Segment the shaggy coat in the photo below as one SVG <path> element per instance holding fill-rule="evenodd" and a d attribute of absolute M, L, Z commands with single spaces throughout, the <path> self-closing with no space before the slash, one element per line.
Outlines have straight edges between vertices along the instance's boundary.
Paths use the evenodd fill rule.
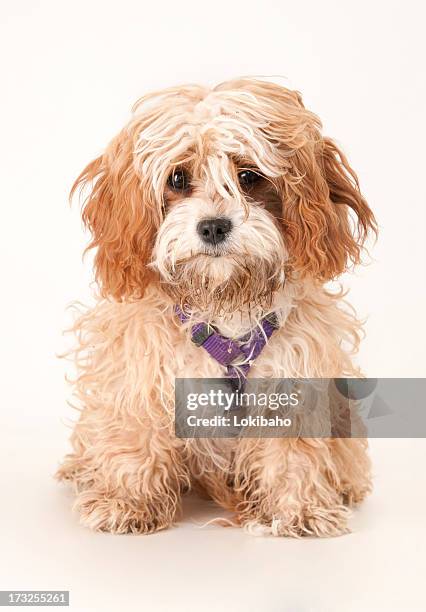
<path fill-rule="evenodd" d="M 370 470 L 366 439 L 344 438 L 177 439 L 174 434 L 174 378 L 224 377 L 225 369 L 191 341 L 189 328 L 194 321 L 210 321 L 226 336 L 236 338 L 253 329 L 265 314 L 275 311 L 281 324 L 251 368 L 249 376 L 259 378 L 353 377 L 361 375 L 350 360 L 359 343 L 360 325 L 339 294 L 330 292 L 324 285 L 358 262 L 367 233 L 376 230 L 374 217 L 359 189 L 355 173 L 333 141 L 321 135 L 319 118 L 304 108 L 300 95 L 274 84 L 251 79 L 241 79 L 222 84 L 211 90 L 196 86 L 172 88 L 143 97 L 135 106 L 130 122 L 99 157 L 89 164 L 72 188 L 84 191 L 83 219 L 92 234 L 99 297 L 95 308 L 82 312 L 74 327 L 79 342 L 74 353 L 78 374 L 74 388 L 81 414 L 72 434 L 72 449 L 57 475 L 74 483 L 81 522 L 94 529 L 119 533 L 148 533 L 170 526 L 177 520 L 182 494 L 193 487 L 235 513 L 237 523 L 258 534 L 331 536 L 346 532 L 349 507 L 361 501 L 370 489 Z M 221 244 L 205 245 L 196 229 L 201 220 L 226 217 L 233 229 Z M 177 303 L 190 314 L 190 321 L 182 326 L 173 311 Z"/>

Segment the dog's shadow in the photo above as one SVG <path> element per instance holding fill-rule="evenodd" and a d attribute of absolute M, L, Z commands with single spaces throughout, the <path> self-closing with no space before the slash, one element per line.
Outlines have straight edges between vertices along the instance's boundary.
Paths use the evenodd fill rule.
<path fill-rule="evenodd" d="M 231 512 L 224 509 L 219 506 L 213 501 L 200 496 L 195 492 L 191 492 L 183 496 L 182 503 L 182 508 L 180 521 L 195 527 L 222 526 L 236 526 L 235 521 L 235 515 Z"/>

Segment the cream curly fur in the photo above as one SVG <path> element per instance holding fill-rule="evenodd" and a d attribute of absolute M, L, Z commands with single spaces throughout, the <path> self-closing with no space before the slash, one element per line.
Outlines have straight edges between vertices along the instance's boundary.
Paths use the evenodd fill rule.
<path fill-rule="evenodd" d="M 261 316 L 273 309 L 281 323 L 248 375 L 259 378 L 359 376 L 350 359 L 359 342 L 360 325 L 339 294 L 329 292 L 323 284 L 344 270 L 349 260 L 357 262 L 366 230 L 375 228 L 374 217 L 360 194 L 355 175 L 333 143 L 320 135 L 318 118 L 304 109 L 299 95 L 277 86 L 248 79 L 223 84 L 211 92 L 194 86 L 152 94 L 137 105 L 133 119 L 102 156 L 90 164 L 76 184 L 91 184 L 82 215 L 93 234 L 97 275 L 102 294 L 95 307 L 81 313 L 73 328 L 79 341 L 74 355 L 79 373 L 74 388 L 81 414 L 71 437 L 72 449 L 60 468 L 57 477 L 73 482 L 82 523 L 94 529 L 119 533 L 148 533 L 171 526 L 178 518 L 182 494 L 194 487 L 236 514 L 237 522 L 253 533 L 294 536 L 310 535 L 329 536 L 345 533 L 350 506 L 361 501 L 370 489 L 370 469 L 366 440 L 342 438 L 242 439 L 177 439 L 174 434 L 174 381 L 176 377 L 224 377 L 224 368 L 189 340 L 188 325 L 180 325 L 173 311 L 176 301 L 191 307 L 192 319 L 211 321 L 224 335 L 237 337 L 254 326 Z M 211 253 L 201 247 L 194 228 L 199 219 L 223 214 L 233 220 L 234 232 L 222 251 Z M 248 195 L 238 186 L 237 171 L 254 165 L 264 181 L 258 191 Z M 171 171 L 183 166 L 192 178 L 191 192 L 179 194 L 171 192 L 166 181 Z M 350 208 L 358 218 L 358 235 L 348 216 Z M 280 214 L 267 207 L 276 199 L 282 207 Z"/>

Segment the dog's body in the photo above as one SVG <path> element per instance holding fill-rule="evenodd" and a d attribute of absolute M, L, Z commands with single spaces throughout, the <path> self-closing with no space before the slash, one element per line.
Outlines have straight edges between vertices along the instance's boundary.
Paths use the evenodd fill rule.
<path fill-rule="evenodd" d="M 249 377 L 264 378 L 358 376 L 349 355 L 358 346 L 360 325 L 340 304 L 342 295 L 332 295 L 323 283 L 345 269 L 347 260 L 358 261 L 363 236 L 375 220 L 359 191 L 353 173 L 332 142 L 319 136 L 317 118 L 305 110 L 297 93 L 251 79 L 223 84 L 211 92 L 194 87 L 172 90 L 142 100 L 131 123 L 100 158 L 88 166 L 78 183 L 93 183 L 83 215 L 95 238 L 97 274 L 104 298 L 77 321 L 79 377 L 75 386 L 82 411 L 72 437 L 73 449 L 58 474 L 76 484 L 78 508 L 84 524 L 103 531 L 148 533 L 171 525 L 176 518 L 182 493 L 195 486 L 221 505 L 235 512 L 239 523 L 257 531 L 281 535 L 336 535 L 345 531 L 349 506 L 362 500 L 371 486 L 366 440 L 342 438 L 280 439 L 213 439 L 181 440 L 174 436 L 174 378 L 223 378 L 225 368 L 190 340 L 189 329 L 193 321 L 208 321 L 228 338 L 237 338 L 254 328 L 262 316 L 274 311 L 280 325 L 250 369 Z M 360 236 L 355 239 L 348 218 L 348 207 L 358 216 Z M 190 323 L 181 325 L 174 310 L 178 303 L 190 313 Z"/>

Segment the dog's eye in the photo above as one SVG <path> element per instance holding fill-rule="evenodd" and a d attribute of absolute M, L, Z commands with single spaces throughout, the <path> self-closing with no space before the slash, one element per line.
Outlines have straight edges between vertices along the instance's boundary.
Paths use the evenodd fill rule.
<path fill-rule="evenodd" d="M 249 188 L 259 181 L 262 178 L 259 174 L 251 170 L 246 170 L 239 171 L 238 176 L 239 182 L 242 187 Z"/>
<path fill-rule="evenodd" d="M 167 181 L 168 186 L 175 191 L 184 191 L 188 189 L 190 185 L 189 177 L 187 173 L 182 169 L 175 169 L 170 175 Z"/>

